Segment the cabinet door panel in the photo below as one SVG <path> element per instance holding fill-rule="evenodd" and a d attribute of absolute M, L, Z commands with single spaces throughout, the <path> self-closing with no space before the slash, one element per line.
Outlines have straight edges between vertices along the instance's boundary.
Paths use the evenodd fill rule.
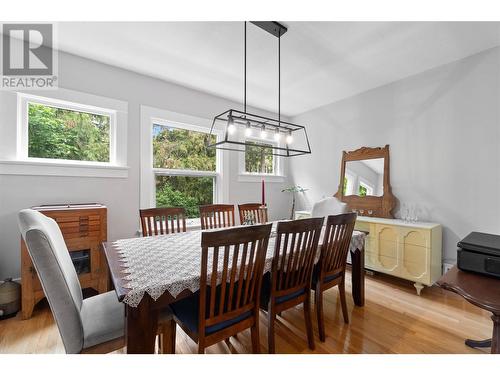
<path fill-rule="evenodd" d="M 428 244 L 427 233 L 417 230 L 408 230 L 404 235 L 402 242 L 402 262 L 405 276 L 413 280 L 419 280 L 426 281 L 429 277 L 430 250 L 426 245 Z"/>
<path fill-rule="evenodd" d="M 398 239 L 398 232 L 395 227 L 383 225 L 376 225 L 374 229 L 374 238 L 375 246 L 373 246 L 375 254 L 373 254 L 373 259 L 375 268 L 380 271 L 388 274 L 397 275 L 399 272 Z"/>

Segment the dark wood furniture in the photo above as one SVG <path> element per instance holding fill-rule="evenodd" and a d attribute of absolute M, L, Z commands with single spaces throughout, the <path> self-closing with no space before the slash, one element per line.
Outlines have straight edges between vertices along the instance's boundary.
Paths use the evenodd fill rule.
<path fill-rule="evenodd" d="M 107 240 L 107 210 L 105 206 L 98 204 L 90 204 L 76 205 L 59 205 L 32 207 L 32 208 L 55 220 L 59 226 L 70 254 L 81 251 L 89 260 L 88 268 L 79 274 L 79 280 L 82 288 L 92 288 L 98 292 L 103 293 L 109 290 L 109 278 L 106 260 L 101 251 L 101 243 Z M 22 318 L 27 320 L 31 317 L 35 304 L 45 297 L 43 290 L 24 241 L 21 238 L 21 271 L 22 293 Z"/>
<path fill-rule="evenodd" d="M 247 203 L 238 205 L 239 215 L 241 224 L 245 223 L 245 216 L 249 214 L 255 218 L 255 223 L 264 224 L 268 222 L 268 216 L 267 207 L 259 203 Z"/>
<path fill-rule="evenodd" d="M 461 296 L 469 302 L 479 307 L 492 313 L 493 327 L 492 339 L 479 341 L 467 339 L 464 343 L 471 347 L 487 347 L 491 346 L 491 354 L 500 354 L 500 279 L 498 279 L 460 270 L 455 266 L 445 274 L 437 283 L 438 286 L 456 293 Z"/>
<path fill-rule="evenodd" d="M 186 232 L 186 212 L 184 208 L 180 207 L 163 207 L 161 208 L 140 209 L 140 214 L 142 233 L 143 236 L 163 235 L 164 234 Z"/>
<path fill-rule="evenodd" d="M 268 312 L 268 350 L 270 354 L 275 353 L 275 335 L 274 330 L 276 315 L 299 304 L 303 303 L 304 316 L 309 348 L 314 350 L 314 341 L 310 308 L 310 289 L 312 273 L 324 218 L 312 218 L 278 223 L 274 254 L 271 271 L 264 280 L 260 306 Z"/>
<path fill-rule="evenodd" d="M 377 147 L 375 148 L 363 147 L 353 151 L 343 151 L 342 157 L 340 178 L 338 190 L 334 196 L 348 205 L 348 210 L 363 210 L 363 215 L 387 218 L 393 218 L 392 211 L 396 203 L 396 199 L 393 195 L 390 183 L 390 171 L 389 144 L 384 147 Z M 346 163 L 350 161 L 357 161 L 371 159 L 384 158 L 383 196 L 366 196 L 362 197 L 357 195 L 352 195 L 346 196 L 343 194 L 345 173 L 346 169 Z"/>
<path fill-rule="evenodd" d="M 328 216 L 326 226 L 319 262 L 315 266 L 311 288 L 315 290 L 315 301 L 319 336 L 321 341 L 325 341 L 325 331 L 323 307 L 323 292 L 333 287 L 338 286 L 342 311 L 345 324 L 349 323 L 345 291 L 345 272 L 349 247 L 356 219 L 356 213 L 349 213 L 345 214 Z"/>
<path fill-rule="evenodd" d="M 167 291 L 156 300 L 154 300 L 146 293 L 137 308 L 126 305 L 126 337 L 127 353 L 154 353 L 155 340 L 158 324 L 158 319 L 160 312 L 173 303 L 188 297 L 194 294 L 188 289 L 181 292 L 174 297 Z M 118 300 L 123 301 L 129 290 L 127 287 L 128 281 L 115 244 L 110 242 L 102 244 L 109 266 L 112 280 L 114 285 Z M 352 268 L 352 294 L 354 302 L 357 306 L 364 306 L 364 248 L 351 250 Z M 198 235 L 196 231 L 186 233 L 193 236 Z M 189 241 L 189 238 L 183 238 L 183 241 Z M 198 246 L 191 251 L 199 250 Z M 267 254 L 272 254 L 269 250 Z"/>
<path fill-rule="evenodd" d="M 171 305 L 175 321 L 198 345 L 198 353 L 205 353 L 205 348 L 230 337 L 246 329 L 251 328 L 252 348 L 253 353 L 260 353 L 259 326 L 259 301 L 264 265 L 272 224 L 258 226 L 234 228 L 221 231 L 203 232 L 201 241 L 202 253 L 200 287 L 199 291 L 192 296 Z M 220 274 L 222 282 L 219 286 L 217 278 Z"/>
<path fill-rule="evenodd" d="M 201 229 L 225 228 L 234 226 L 235 224 L 234 205 L 226 204 L 214 204 L 208 205 L 199 206 L 201 225 Z"/>

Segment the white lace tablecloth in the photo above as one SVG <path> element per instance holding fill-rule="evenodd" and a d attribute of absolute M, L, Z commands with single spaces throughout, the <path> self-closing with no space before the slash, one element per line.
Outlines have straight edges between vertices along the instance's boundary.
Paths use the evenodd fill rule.
<path fill-rule="evenodd" d="M 185 289 L 194 292 L 199 289 L 201 265 L 201 231 L 188 232 L 148 237 L 144 237 L 118 240 L 113 243 L 117 250 L 120 261 L 124 267 L 125 279 L 129 282 L 124 286 L 130 290 L 123 301 L 132 307 L 137 307 L 146 292 L 156 301 L 167 290 L 174 298 Z M 365 233 L 354 231 L 350 245 L 350 250 L 361 249 L 364 244 Z M 265 264 L 265 272 L 270 271 L 274 253 L 275 237 L 270 237 Z"/>

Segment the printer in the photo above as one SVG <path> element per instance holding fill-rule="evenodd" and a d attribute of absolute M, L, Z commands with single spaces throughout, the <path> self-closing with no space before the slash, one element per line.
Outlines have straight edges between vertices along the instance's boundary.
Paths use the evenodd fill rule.
<path fill-rule="evenodd" d="M 481 274 L 500 278 L 500 235 L 496 235 L 477 232 L 472 232 L 468 235 L 457 244 L 457 265 L 460 270 L 475 272 Z"/>

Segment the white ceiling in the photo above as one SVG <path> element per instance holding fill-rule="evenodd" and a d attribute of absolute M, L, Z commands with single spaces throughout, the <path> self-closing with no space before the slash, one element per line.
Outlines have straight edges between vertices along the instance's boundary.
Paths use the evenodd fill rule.
<path fill-rule="evenodd" d="M 281 40 L 282 82 L 282 113 L 292 116 L 467 56 L 500 44 L 500 23 L 472 22 L 283 22 L 289 29 Z M 76 23 L 59 23 L 58 36 L 59 48 L 68 52 L 172 82 L 240 102 L 243 98 L 243 23 L 231 22 L 209 22 L 113 23 L 80 22 Z M 272 111 L 277 111 L 277 39 L 253 25 L 248 23 L 248 104 Z"/>

